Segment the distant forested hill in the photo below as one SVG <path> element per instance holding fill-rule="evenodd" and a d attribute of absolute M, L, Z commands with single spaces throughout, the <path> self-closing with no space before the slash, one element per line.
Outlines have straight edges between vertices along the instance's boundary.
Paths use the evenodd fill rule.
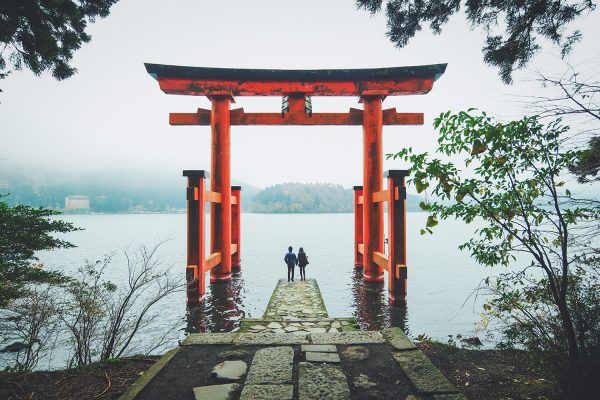
<path fill-rule="evenodd" d="M 262 213 L 352 213 L 354 206 L 354 193 L 352 189 L 345 189 L 340 185 L 328 183 L 305 184 L 301 183 L 285 183 L 269 187 L 255 195 L 249 207 L 249 212 Z M 420 211 L 418 204 L 422 201 L 420 197 L 408 194 L 407 199 L 407 211 Z"/>
<path fill-rule="evenodd" d="M 90 197 L 91 212 L 104 213 L 184 212 L 186 205 L 186 181 L 177 170 L 163 176 L 139 171 L 108 171 L 77 174 L 41 172 L 17 167 L 0 169 L 0 196 L 10 194 L 0 199 L 10 205 L 19 204 L 44 207 L 61 210 L 65 207 L 65 197 L 76 195 Z M 301 183 L 285 183 L 272 186 L 263 190 L 241 182 L 233 180 L 235 185 L 242 185 L 242 210 L 246 212 L 265 213 L 353 213 L 354 193 L 352 189 L 345 189 L 340 185 L 328 183 L 305 184 Z M 409 194 L 407 200 L 407 211 L 420 211 L 418 205 L 422 198 Z"/>
<path fill-rule="evenodd" d="M 269 187 L 255 195 L 250 208 L 250 212 L 263 213 L 344 213 L 353 211 L 353 194 L 351 190 L 346 190 L 340 185 L 324 183 L 309 184 L 293 183 L 285 183 Z"/>

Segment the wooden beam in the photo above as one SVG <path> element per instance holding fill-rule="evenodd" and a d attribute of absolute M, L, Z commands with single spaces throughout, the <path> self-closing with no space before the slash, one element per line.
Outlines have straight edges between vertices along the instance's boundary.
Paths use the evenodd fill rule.
<path fill-rule="evenodd" d="M 219 252 L 215 252 L 208 256 L 205 261 L 204 266 L 203 273 L 210 270 L 216 266 L 221 263 L 221 253 Z"/>
<path fill-rule="evenodd" d="M 221 203 L 222 199 L 221 193 L 219 193 L 211 191 L 205 191 L 205 201 L 213 203 Z"/>
<path fill-rule="evenodd" d="M 373 252 L 373 259 L 374 263 L 380 266 L 386 270 L 387 271 L 389 271 L 389 266 L 388 257 L 384 254 L 380 252 Z"/>
<path fill-rule="evenodd" d="M 362 254 L 364 254 L 364 245 L 363 243 L 359 243 L 358 246 L 358 252 Z"/>
<path fill-rule="evenodd" d="M 389 194 L 389 191 L 387 190 L 383 190 L 378 192 L 373 193 L 373 202 L 377 203 L 380 202 L 386 201 Z"/>
<path fill-rule="evenodd" d="M 194 278 L 196 278 L 196 273 L 197 265 L 187 265 L 186 269 L 187 268 L 189 270 L 194 270 Z"/>
<path fill-rule="evenodd" d="M 407 277 L 407 266 L 403 264 L 397 264 L 396 267 L 396 275 L 397 279 L 406 279 Z"/>
<path fill-rule="evenodd" d="M 302 112 L 272 113 L 245 113 L 241 107 L 230 111 L 230 119 L 231 125 L 354 125 L 358 126 L 363 124 L 363 110 L 351 108 L 348 113 L 315 113 L 309 114 Z M 170 113 L 169 118 L 170 125 L 196 125 L 209 126 L 211 117 L 210 110 L 202 109 L 198 109 L 197 113 Z M 398 113 L 394 107 L 383 111 L 383 125 L 422 125 L 424 120 L 423 113 Z"/>
<path fill-rule="evenodd" d="M 309 96 L 359 96 L 364 92 L 369 92 L 373 91 L 384 92 L 388 95 L 405 95 L 426 94 L 432 89 L 435 78 L 432 73 L 431 77 L 423 78 L 419 77 L 399 79 L 344 81 L 267 81 L 211 79 L 158 76 L 158 82 L 161 90 L 167 94 L 210 96 L 216 93 L 230 93 L 236 96 L 280 96 L 292 93 L 302 93 Z"/>

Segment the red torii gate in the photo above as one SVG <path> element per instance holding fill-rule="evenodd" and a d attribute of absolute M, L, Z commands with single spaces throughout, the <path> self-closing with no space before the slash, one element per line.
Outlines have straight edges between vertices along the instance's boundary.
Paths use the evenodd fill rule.
<path fill-rule="evenodd" d="M 240 268 L 240 221 L 241 187 L 230 186 L 230 125 L 362 125 L 364 141 L 363 164 L 363 186 L 355 187 L 355 267 L 363 269 L 365 281 L 380 282 L 384 280 L 384 270 L 388 271 L 388 284 L 391 301 L 406 300 L 405 229 L 405 171 L 387 171 L 388 189 L 383 191 L 382 125 L 423 125 L 423 113 L 399 113 L 394 109 L 382 110 L 382 101 L 386 96 L 424 94 L 431 90 L 435 81 L 445 72 L 446 64 L 372 69 L 304 70 L 231 69 L 145 64 L 147 72 L 157 80 L 162 91 L 168 94 L 207 96 L 211 101 L 211 110 L 199 109 L 193 113 L 171 113 L 169 119 L 170 125 L 211 125 L 211 180 L 210 191 L 205 189 L 206 172 L 202 170 L 186 170 L 183 174 L 188 177 L 187 301 L 192 304 L 202 300 L 205 292 L 205 273 L 210 270 L 210 282 L 226 282 L 230 280 L 232 268 Z M 230 106 L 236 96 L 284 96 L 282 111 L 277 113 L 247 113 L 241 108 L 231 110 Z M 364 110 L 351 108 L 348 113 L 312 113 L 311 96 L 359 96 Z M 205 258 L 204 245 L 204 202 L 211 202 L 210 255 Z M 388 201 L 389 241 L 388 256 L 384 254 L 383 201 Z"/>

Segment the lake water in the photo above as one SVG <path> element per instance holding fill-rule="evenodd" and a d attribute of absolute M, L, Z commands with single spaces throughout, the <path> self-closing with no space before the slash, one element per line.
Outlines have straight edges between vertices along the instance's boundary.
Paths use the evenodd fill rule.
<path fill-rule="evenodd" d="M 237 327 L 242 317 L 261 317 L 278 279 L 285 277 L 286 269 L 282 259 L 288 245 L 305 248 L 311 262 L 307 269 L 307 277 L 317 278 L 330 317 L 354 316 L 364 329 L 375 329 L 392 325 L 401 326 L 413 337 L 423 333 L 433 338 L 447 341 L 447 335 L 473 335 L 483 301 L 470 296 L 472 292 L 487 275 L 496 272 L 479 266 L 470 259 L 467 253 L 458 250 L 457 246 L 470 238 L 474 228 L 457 221 L 443 221 L 433 235 L 420 235 L 419 230 L 425 225 L 426 213 L 407 213 L 407 228 L 408 299 L 406 307 L 389 307 L 386 295 L 386 285 L 365 284 L 353 266 L 353 214 L 254 214 L 244 213 L 242 217 L 242 273 L 230 284 L 211 285 L 207 289 L 207 296 L 202 307 L 186 315 L 185 294 L 179 292 L 160 307 L 161 317 L 154 329 L 159 331 L 175 324 L 181 324 L 181 333 L 201 331 L 229 331 Z M 170 239 L 161 247 L 160 256 L 164 261 L 172 264 L 175 272 L 184 274 L 186 254 L 186 217 L 182 214 L 134 214 L 114 215 L 66 215 L 60 217 L 84 229 L 66 236 L 77 248 L 40 253 L 40 261 L 50 266 L 74 272 L 85 260 L 94 260 L 109 252 L 116 252 L 128 246 L 152 245 L 161 240 Z M 122 261 L 117 255 L 107 277 L 114 282 L 122 281 L 127 274 Z"/>

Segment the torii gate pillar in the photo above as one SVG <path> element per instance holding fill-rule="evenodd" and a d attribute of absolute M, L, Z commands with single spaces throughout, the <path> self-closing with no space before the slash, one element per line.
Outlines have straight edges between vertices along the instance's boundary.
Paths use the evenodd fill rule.
<path fill-rule="evenodd" d="M 384 269 L 373 261 L 373 252 L 384 252 L 383 213 L 383 203 L 373 201 L 373 194 L 383 190 L 383 168 L 382 135 L 383 120 L 382 105 L 382 96 L 374 95 L 362 95 L 361 100 L 364 105 L 363 130 L 363 227 L 363 272 L 365 281 L 380 282 L 384 280 Z"/>
<path fill-rule="evenodd" d="M 230 281 L 232 268 L 240 267 L 239 190 L 230 187 L 230 125 L 348 125 L 363 126 L 364 145 L 363 164 L 363 187 L 355 187 L 355 266 L 364 268 L 364 280 L 374 282 L 384 281 L 384 269 L 391 275 L 390 297 L 392 301 L 405 299 L 406 265 L 404 235 L 404 182 L 396 178 L 405 172 L 392 171 L 392 179 L 388 179 L 388 189 L 383 191 L 382 125 L 423 125 L 423 113 L 398 113 L 395 108 L 382 110 L 382 99 L 388 96 L 426 94 L 433 88 L 433 83 L 445 72 L 446 64 L 367 69 L 311 70 L 237 69 L 145 64 L 147 72 L 158 81 L 160 89 L 166 94 L 208 96 L 212 103 L 211 110 L 200 109 L 191 113 L 170 113 L 169 120 L 171 125 L 210 125 L 212 133 L 211 158 L 211 191 L 204 192 L 197 188 L 201 184 L 191 179 L 189 193 L 199 194 L 190 197 L 188 227 L 191 232 L 188 238 L 188 269 L 190 281 L 210 270 L 212 283 Z M 229 110 L 233 96 L 283 96 L 285 100 L 280 113 L 247 113 L 241 108 Z M 352 109 L 346 113 L 312 113 L 312 103 L 307 101 L 311 96 L 360 96 L 364 110 Z M 203 260 L 201 248 L 196 237 L 203 239 L 203 231 L 195 221 L 203 222 L 203 210 L 195 203 L 211 202 L 210 256 Z M 394 207 L 390 215 L 390 246 L 394 247 L 387 256 L 384 251 L 383 201 Z M 190 291 L 191 297 L 202 298 L 196 292 Z M 200 277 L 198 284 L 204 285 Z"/>
<path fill-rule="evenodd" d="M 221 263 L 210 271 L 210 283 L 231 281 L 231 258 L 231 195 L 230 160 L 231 156 L 230 135 L 230 104 L 232 99 L 232 95 L 215 95 L 210 97 L 212 105 L 211 110 L 211 179 L 210 183 L 211 191 L 222 194 L 220 203 L 211 203 L 210 253 L 221 252 Z"/>

